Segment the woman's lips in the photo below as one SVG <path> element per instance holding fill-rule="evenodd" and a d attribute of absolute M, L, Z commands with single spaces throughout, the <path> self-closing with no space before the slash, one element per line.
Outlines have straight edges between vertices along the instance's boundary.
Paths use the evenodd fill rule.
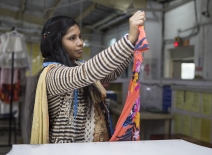
<path fill-rule="evenodd" d="M 81 54 L 83 52 L 82 48 L 81 50 L 76 50 L 77 53 Z"/>

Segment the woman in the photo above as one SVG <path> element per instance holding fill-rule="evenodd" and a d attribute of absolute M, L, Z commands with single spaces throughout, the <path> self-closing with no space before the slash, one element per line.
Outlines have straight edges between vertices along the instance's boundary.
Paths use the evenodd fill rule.
<path fill-rule="evenodd" d="M 138 36 L 138 26 L 144 24 L 145 14 L 138 10 L 129 20 L 129 34 L 85 63 L 78 61 L 83 52 L 83 42 L 80 30 L 78 24 L 72 19 L 68 17 L 62 16 L 53 17 L 47 21 L 42 31 L 41 48 L 42 55 L 44 59 L 43 67 L 51 66 L 45 76 L 46 87 L 49 118 L 49 143 L 60 143 L 83 142 L 99 142 L 108 141 L 113 133 L 110 125 L 108 111 L 105 104 L 106 90 L 102 87 L 101 83 L 110 82 L 116 80 L 123 72 L 132 58 L 134 46 Z"/>

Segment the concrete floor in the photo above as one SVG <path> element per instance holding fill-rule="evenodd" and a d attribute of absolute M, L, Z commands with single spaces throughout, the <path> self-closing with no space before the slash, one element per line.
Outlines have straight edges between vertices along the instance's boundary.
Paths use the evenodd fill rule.
<path fill-rule="evenodd" d="M 10 133 L 6 132 L 2 132 L 0 131 L 0 155 L 4 155 L 8 153 L 12 148 L 11 146 L 4 146 L 2 147 L 1 145 L 8 145 L 9 141 L 8 140 L 9 135 L 8 134 Z M 17 144 L 22 144 L 21 135 L 20 137 L 19 131 L 16 136 L 17 136 Z M 14 133 L 12 132 L 11 140 L 11 144 L 15 144 L 14 137 Z"/>
<path fill-rule="evenodd" d="M 9 143 L 9 133 L 8 122 L 6 121 L 0 121 L 0 130 L 1 128 L 0 133 L 0 155 L 4 155 L 8 153 L 12 148 L 12 146 L 5 146 L 8 145 Z M 19 133 L 21 133 L 19 129 L 18 130 L 18 126 L 16 132 L 17 144 L 22 144 L 21 134 Z M 12 131 L 11 134 L 11 145 L 15 144 L 14 131 Z M 3 129 L 4 127 L 4 131 Z M 4 146 L 2 146 L 3 144 Z"/>

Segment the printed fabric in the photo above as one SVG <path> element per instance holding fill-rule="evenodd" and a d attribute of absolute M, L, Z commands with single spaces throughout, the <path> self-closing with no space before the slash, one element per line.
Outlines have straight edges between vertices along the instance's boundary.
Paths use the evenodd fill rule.
<path fill-rule="evenodd" d="M 139 75 L 141 64 L 143 60 L 142 55 L 143 52 L 149 48 L 148 43 L 146 39 L 146 35 L 143 26 L 140 26 L 139 29 L 140 34 L 136 43 L 134 51 L 134 63 L 132 71 L 132 77 L 129 84 L 128 91 L 128 95 L 125 104 L 124 108 L 116 125 L 114 133 L 110 140 L 111 141 L 136 141 L 140 140 L 140 90 Z"/>

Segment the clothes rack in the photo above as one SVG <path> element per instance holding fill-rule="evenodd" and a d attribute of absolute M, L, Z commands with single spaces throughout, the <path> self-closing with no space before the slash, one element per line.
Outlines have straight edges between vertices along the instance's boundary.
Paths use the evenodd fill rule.
<path fill-rule="evenodd" d="M 9 114 L 9 129 L 8 140 L 8 144 L 6 144 L 0 145 L 0 147 L 11 147 L 12 145 L 11 141 L 12 129 L 12 121 L 14 120 L 13 111 L 12 113 L 13 105 L 13 94 L 14 88 L 13 84 L 14 68 L 14 51 L 12 51 L 11 54 L 12 58 L 11 56 L 12 60 L 11 58 L 11 84 L 10 99 Z M 15 144 L 16 142 L 16 122 L 15 120 L 14 127 L 14 134 Z M 17 32 L 15 27 L 13 26 L 11 29 L 12 33 L 14 31 L 15 34 Z"/>
<path fill-rule="evenodd" d="M 14 89 L 13 82 L 13 78 L 14 74 L 13 76 L 14 70 L 14 52 L 10 53 L 12 54 L 11 69 L 11 76 L 12 74 L 11 79 L 11 91 L 10 106 L 10 114 L 9 129 L 9 138 L 8 143 L 9 147 L 11 144 L 11 140 L 12 126 L 12 116 L 13 118 L 12 114 L 13 102 L 13 89 L 14 91 L 13 87 Z"/>

